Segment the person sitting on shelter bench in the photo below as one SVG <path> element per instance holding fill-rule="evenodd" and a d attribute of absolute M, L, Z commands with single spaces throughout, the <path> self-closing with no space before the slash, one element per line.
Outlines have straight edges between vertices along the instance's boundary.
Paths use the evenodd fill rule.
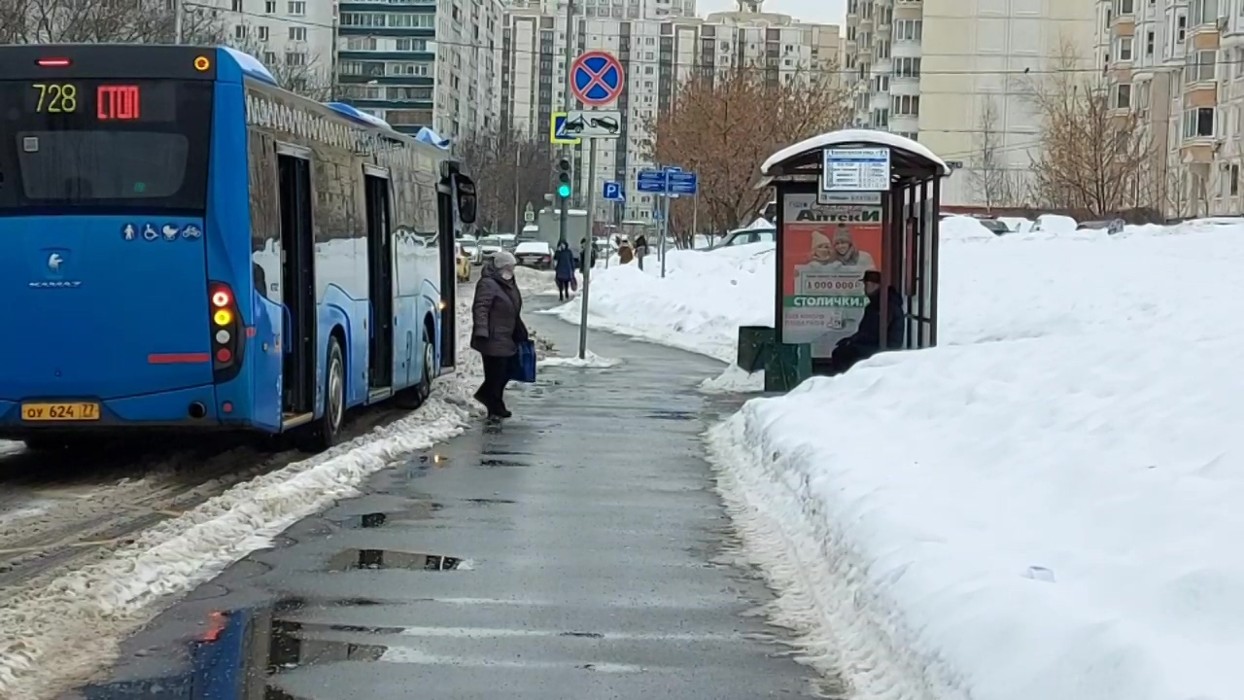
<path fill-rule="evenodd" d="M 831 374 L 839 374 L 846 371 L 859 361 L 869 358 L 881 350 L 880 332 L 881 316 L 880 311 L 882 282 L 880 273 L 875 270 L 867 270 L 862 277 L 868 302 L 856 333 L 839 341 L 831 356 Z M 887 297 L 887 322 L 886 349 L 902 349 L 904 342 L 904 313 L 901 294 L 891 285 Z"/>

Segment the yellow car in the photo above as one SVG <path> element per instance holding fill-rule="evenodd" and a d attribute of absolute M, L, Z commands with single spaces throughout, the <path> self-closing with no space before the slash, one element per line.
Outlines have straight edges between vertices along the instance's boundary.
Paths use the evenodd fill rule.
<path fill-rule="evenodd" d="M 471 262 L 471 256 L 464 251 L 460 243 L 455 242 L 456 266 L 456 276 L 459 283 L 469 282 L 470 280 L 472 267 Z"/>

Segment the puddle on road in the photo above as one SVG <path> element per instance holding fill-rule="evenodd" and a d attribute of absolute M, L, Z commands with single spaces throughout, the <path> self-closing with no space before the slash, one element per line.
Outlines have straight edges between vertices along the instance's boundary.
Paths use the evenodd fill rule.
<path fill-rule="evenodd" d="M 434 502 L 419 502 L 412 508 L 400 510 L 349 515 L 326 518 L 331 522 L 348 529 L 366 529 L 379 528 L 394 522 L 428 520 L 433 518 L 437 512 L 443 509 L 443 504 Z"/>
<path fill-rule="evenodd" d="M 462 559 L 453 557 L 378 549 L 349 549 L 330 558 L 327 564 L 328 571 L 374 570 L 393 569 L 440 571 L 457 569 L 462 564 Z"/>

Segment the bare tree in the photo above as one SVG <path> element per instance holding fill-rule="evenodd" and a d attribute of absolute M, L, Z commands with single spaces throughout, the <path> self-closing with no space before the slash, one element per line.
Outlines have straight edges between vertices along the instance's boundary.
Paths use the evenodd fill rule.
<path fill-rule="evenodd" d="M 550 144 L 542 140 L 533 140 L 518 131 L 506 132 L 484 132 L 468 135 L 455 144 L 456 153 L 471 174 L 476 176 L 480 209 L 479 219 L 492 232 L 522 225 L 517 218 L 529 202 L 538 210 L 544 204 L 544 195 L 550 191 L 553 175 L 553 152 Z"/>
<path fill-rule="evenodd" d="M 1017 195 L 1018 185 L 1001 155 L 1003 147 L 1003 135 L 999 128 L 999 115 L 996 103 L 992 96 L 986 96 L 981 99 L 976 138 L 978 147 L 970 175 L 970 180 L 974 189 L 983 197 L 986 208 L 990 210 L 996 207 L 1008 207 L 1017 205 L 1019 199 Z"/>
<path fill-rule="evenodd" d="M 1032 159 L 1032 184 L 1034 199 L 1044 206 L 1081 212 L 1099 217 L 1108 216 L 1139 205 L 1140 175 L 1150 165 L 1151 151 L 1150 140 L 1140 116 L 1126 97 L 1095 72 L 1084 78 L 1072 47 L 1064 46 L 1055 72 L 1033 92 L 1041 118 L 1042 149 L 1039 156 Z"/>
<path fill-rule="evenodd" d="M 755 190 L 760 164 L 773 153 L 804 138 L 843 127 L 851 121 L 849 94 L 838 82 L 833 71 L 807 70 L 781 76 L 750 66 L 739 66 L 710 74 L 696 73 L 677 87 L 669 108 L 645 123 L 647 156 L 654 162 L 695 171 L 699 177 L 699 217 L 702 229 L 724 231 L 750 222 L 771 197 L 767 190 Z M 692 201 L 678 199 L 672 208 L 671 230 L 686 237 L 691 235 Z"/>

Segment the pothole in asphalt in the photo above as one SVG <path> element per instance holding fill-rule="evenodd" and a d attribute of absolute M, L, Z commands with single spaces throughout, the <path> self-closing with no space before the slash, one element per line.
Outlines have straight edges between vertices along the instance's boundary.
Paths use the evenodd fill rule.
<path fill-rule="evenodd" d="M 656 411 L 645 416 L 652 419 L 665 420 L 691 420 L 697 417 L 696 412 L 686 411 Z"/>
<path fill-rule="evenodd" d="M 460 567 L 463 560 L 459 558 L 437 555 L 378 549 L 350 549 L 333 556 L 328 562 L 328 570 L 335 571 L 396 569 L 435 571 L 453 570 Z"/>
<path fill-rule="evenodd" d="M 463 500 L 468 503 L 483 506 L 494 505 L 516 504 L 517 502 L 509 499 L 491 498 L 471 498 Z"/>
<path fill-rule="evenodd" d="M 524 467 L 531 465 L 527 463 L 514 460 L 489 458 L 485 458 L 480 461 L 481 466 L 488 467 Z"/>

